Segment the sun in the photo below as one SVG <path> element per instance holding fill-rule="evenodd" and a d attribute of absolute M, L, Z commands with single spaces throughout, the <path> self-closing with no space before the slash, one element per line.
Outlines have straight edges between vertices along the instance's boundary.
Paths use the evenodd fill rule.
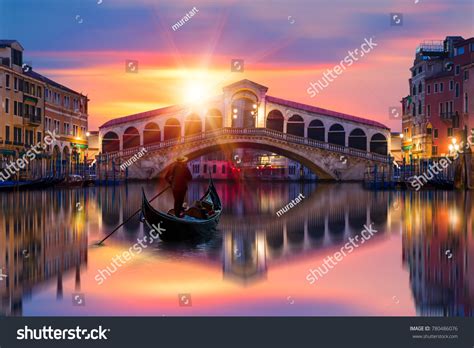
<path fill-rule="evenodd" d="M 208 97 L 207 93 L 207 89 L 205 85 L 203 83 L 195 82 L 189 82 L 186 86 L 184 94 L 185 101 L 188 102 L 192 103 L 199 102 Z"/>

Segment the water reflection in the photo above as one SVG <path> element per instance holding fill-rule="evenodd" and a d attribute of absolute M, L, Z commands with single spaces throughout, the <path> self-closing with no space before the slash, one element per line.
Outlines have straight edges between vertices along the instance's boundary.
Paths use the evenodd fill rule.
<path fill-rule="evenodd" d="M 87 235 L 84 231 L 84 212 L 79 191 L 50 191 L 46 192 L 26 192 L 19 194 L 1 194 L 0 199 L 0 205 L 2 212 L 0 219 L 0 265 L 7 274 L 7 278 L 0 282 L 0 315 L 22 315 L 23 299 L 30 297 L 36 287 L 42 283 L 57 280 L 57 298 L 61 299 L 63 295 L 62 280 L 64 274 L 74 271 L 76 279 L 76 288 L 80 290 L 81 272 L 81 267 L 87 263 Z"/>
<path fill-rule="evenodd" d="M 472 272 L 474 265 L 471 194 L 450 192 L 436 193 L 371 192 L 363 190 L 358 184 L 246 183 L 229 183 L 217 182 L 216 186 L 225 207 L 216 237 L 211 241 L 197 245 L 155 243 L 150 250 L 148 261 L 134 265 L 134 273 L 139 273 L 152 263 L 154 269 L 168 267 L 170 272 L 176 271 L 177 283 L 185 284 L 187 280 L 180 277 L 185 261 L 196 267 L 210 267 L 212 274 L 219 274 L 224 283 L 236 285 L 249 294 L 258 297 L 258 284 L 272 284 L 270 273 L 276 274 L 287 267 L 307 259 L 312 263 L 320 255 L 330 255 L 363 229 L 363 225 L 372 223 L 379 232 L 370 242 L 374 250 L 390 250 L 384 243 L 403 234 L 401 241 L 393 246 L 402 257 L 411 289 L 403 289 L 403 283 L 388 296 L 405 291 L 412 291 L 416 312 L 420 315 L 472 315 L 474 288 Z M 39 295 L 55 291 L 50 306 L 60 303 L 60 308 L 54 313 L 69 314 L 74 313 L 66 299 L 69 289 L 62 284 L 70 281 L 74 291 L 100 295 L 100 290 L 94 282 L 84 283 L 83 278 L 93 279 L 95 271 L 111 263 L 106 253 L 128 250 L 145 232 L 137 217 L 114 235 L 102 251 L 92 252 L 88 245 L 106 235 L 140 206 L 142 185 L 150 197 L 163 188 L 161 183 L 152 182 L 145 184 L 89 188 L 82 190 L 57 190 L 0 194 L 0 265 L 9 276 L 0 283 L 0 315 L 22 315 L 24 300 L 35 304 Z M 125 288 L 132 286 L 135 291 L 152 285 L 156 279 L 148 274 L 139 285 L 133 285 L 134 277 L 124 271 L 113 278 Z M 207 186 L 207 182 L 196 182 L 191 185 L 187 201 L 191 203 L 202 195 Z M 374 276 L 379 279 L 389 276 L 382 260 L 374 260 L 381 264 L 366 271 L 367 278 Z M 301 193 L 307 198 L 279 218 L 276 212 Z M 153 204 L 159 209 L 168 210 L 172 201 L 171 192 L 167 192 Z M 304 278 L 306 270 L 302 269 L 302 282 L 296 285 L 311 304 L 315 292 L 308 295 Z M 346 287 L 364 287 L 365 278 L 349 284 L 342 277 L 339 281 Z M 53 315 L 47 306 L 31 310 L 33 315 Z M 111 313 L 108 308 L 98 303 L 93 311 L 98 315 Z M 326 315 L 329 311 L 307 310 L 293 314 Z M 325 285 L 337 292 L 339 282 L 327 279 Z M 373 314 L 390 315 L 386 310 L 380 310 L 374 300 Z M 262 310 L 248 314 L 272 314 L 272 310 Z M 359 311 L 334 311 L 348 316 Z M 363 266 L 369 268 L 375 263 L 371 258 Z M 351 265 L 357 261 L 351 257 L 343 262 Z M 232 296 L 222 294 L 222 301 L 231 300 Z M 408 307 L 401 314 L 411 313 Z M 279 314 L 287 314 L 283 308 Z M 212 284 L 218 289 L 220 283 Z M 120 296 L 120 287 L 115 292 Z M 121 312 L 127 314 L 128 307 Z"/>
<path fill-rule="evenodd" d="M 424 192 L 418 195 L 412 194 L 406 196 L 403 214 L 405 225 L 405 232 L 403 236 L 403 260 L 410 273 L 411 287 L 416 301 L 418 314 L 425 316 L 473 316 L 474 288 L 474 242 L 472 201 L 472 194 L 461 192 L 440 192 L 434 193 Z M 429 204 L 430 200 L 436 204 Z"/>

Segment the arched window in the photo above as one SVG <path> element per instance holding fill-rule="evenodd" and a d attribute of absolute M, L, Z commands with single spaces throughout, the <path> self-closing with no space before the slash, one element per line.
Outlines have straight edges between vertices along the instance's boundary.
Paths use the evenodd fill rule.
<path fill-rule="evenodd" d="M 283 132 L 284 126 L 284 118 L 282 113 L 278 110 L 272 110 L 272 111 L 268 113 L 266 124 L 266 128 L 274 130 L 281 132 Z"/>
<path fill-rule="evenodd" d="M 366 151 L 367 149 L 367 137 L 365 133 L 362 129 L 358 128 L 356 128 L 350 133 L 348 141 L 349 143 L 349 147 L 357 149 Z"/>
<path fill-rule="evenodd" d="M 208 111 L 208 112 L 205 119 L 205 131 L 211 131 L 217 129 L 219 129 L 223 127 L 223 120 L 222 113 L 217 109 L 212 109 Z"/>
<path fill-rule="evenodd" d="M 370 143 L 370 152 L 371 152 L 383 155 L 387 155 L 388 148 L 387 143 L 386 137 L 382 134 L 381 133 L 377 133 L 372 136 Z"/>
<path fill-rule="evenodd" d="M 323 141 L 325 141 L 325 128 L 323 123 L 319 120 L 315 120 L 311 121 L 308 127 L 308 137 L 312 139 Z"/>
<path fill-rule="evenodd" d="M 328 142 L 334 144 L 338 145 L 345 146 L 345 132 L 343 127 L 339 124 L 335 124 L 330 127 L 328 134 Z"/>
<path fill-rule="evenodd" d="M 140 135 L 138 131 L 135 127 L 130 127 L 125 130 L 125 131 L 123 135 L 123 149 L 126 149 L 140 146 Z"/>
<path fill-rule="evenodd" d="M 104 136 L 102 140 L 102 153 L 107 153 L 119 151 L 120 147 L 120 140 L 118 135 L 114 132 L 107 132 Z"/>
<path fill-rule="evenodd" d="M 159 127 L 156 123 L 150 123 L 145 126 L 145 128 L 143 134 L 143 144 L 145 145 L 149 145 L 159 143 L 161 140 L 161 131 Z"/>
<path fill-rule="evenodd" d="M 171 118 L 166 121 L 164 128 L 164 140 L 174 139 L 175 138 L 179 138 L 181 134 L 181 127 L 180 123 L 177 119 L 173 118 Z"/>
<path fill-rule="evenodd" d="M 198 114 L 192 114 L 187 117 L 186 116 L 185 125 L 185 136 L 201 133 L 202 131 L 202 122 Z"/>
<path fill-rule="evenodd" d="M 289 118 L 287 125 L 287 133 L 290 134 L 299 136 L 304 137 L 304 130 L 305 126 L 304 125 L 304 121 L 302 117 L 298 115 L 293 115 L 293 116 Z"/>
<path fill-rule="evenodd" d="M 63 160 L 69 161 L 70 159 L 70 152 L 68 147 L 66 147 L 68 146 L 64 147 L 63 152 Z"/>
<path fill-rule="evenodd" d="M 255 128 L 257 113 L 257 105 L 255 101 L 247 97 L 240 97 L 242 98 L 235 99 L 232 104 L 232 127 L 239 128 Z"/>

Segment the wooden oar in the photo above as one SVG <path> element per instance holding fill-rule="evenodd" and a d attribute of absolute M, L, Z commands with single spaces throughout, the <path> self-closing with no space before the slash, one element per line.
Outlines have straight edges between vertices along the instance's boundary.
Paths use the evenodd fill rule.
<path fill-rule="evenodd" d="M 113 234 L 121 227 L 127 223 L 129 221 L 142 210 L 140 208 L 122 223 L 118 226 L 110 233 L 104 238 L 98 242 L 97 242 L 92 245 L 101 246 L 104 241 L 106 240 Z M 167 187 L 152 198 L 152 199 L 148 201 L 151 202 L 157 198 L 171 187 L 172 186 L 167 186 Z"/>

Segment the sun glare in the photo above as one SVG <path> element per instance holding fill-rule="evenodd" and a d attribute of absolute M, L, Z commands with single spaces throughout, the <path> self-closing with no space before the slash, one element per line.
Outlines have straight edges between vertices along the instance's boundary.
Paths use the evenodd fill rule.
<path fill-rule="evenodd" d="M 205 85 L 203 83 L 195 82 L 190 82 L 186 87 L 184 95 L 185 99 L 186 102 L 190 102 L 193 103 L 201 101 L 207 97 L 208 97 L 207 93 L 207 89 Z"/>

